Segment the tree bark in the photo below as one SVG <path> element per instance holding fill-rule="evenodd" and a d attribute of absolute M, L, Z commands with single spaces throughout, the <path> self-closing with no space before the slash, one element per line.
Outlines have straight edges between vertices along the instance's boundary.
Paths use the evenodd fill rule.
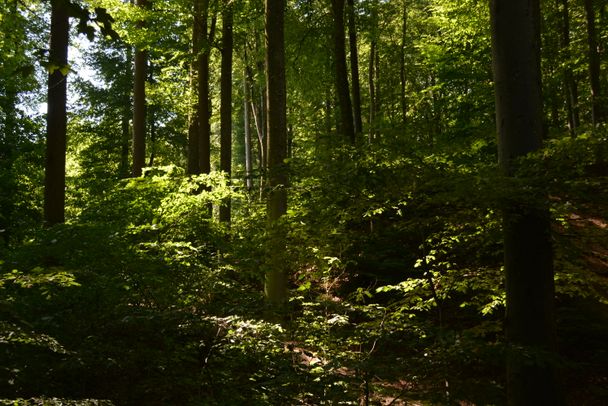
<path fill-rule="evenodd" d="M 370 98 L 369 115 L 369 132 L 368 137 L 369 143 L 372 143 L 376 136 L 376 109 L 377 111 L 376 103 L 375 80 L 375 70 L 376 48 L 376 40 L 372 39 L 370 46 L 369 58 L 368 79 L 368 85 Z"/>
<path fill-rule="evenodd" d="M 564 55 L 563 59 L 567 61 L 567 64 L 564 71 L 564 83 L 566 90 L 566 106 L 569 130 L 572 136 L 575 136 L 580 123 L 578 93 L 578 88 L 570 63 L 570 22 L 568 0 L 558 0 L 558 8 L 561 3 L 561 14 L 562 20 L 561 31 L 561 47 Z"/>
<path fill-rule="evenodd" d="M 145 166 L 145 149 L 146 121 L 146 97 L 145 86 L 147 74 L 147 51 L 142 49 L 135 49 L 134 78 L 133 115 L 133 161 L 132 176 L 135 177 L 141 176 L 143 167 Z M 147 0 L 137 0 L 136 5 L 142 8 L 147 7 Z M 139 27 L 144 27 L 144 22 L 139 22 Z"/>
<path fill-rule="evenodd" d="M 346 60 L 345 41 L 344 10 L 344 0 L 331 0 L 333 20 L 334 64 L 335 72 L 336 88 L 339 106 L 341 132 L 351 143 L 355 143 L 355 132 L 353 120 L 353 113 L 349 89 L 348 77 Z"/>
<path fill-rule="evenodd" d="M 243 114 L 244 136 L 245 160 L 245 165 L 246 185 L 247 191 L 251 191 L 253 187 L 252 171 L 253 167 L 252 162 L 251 137 L 250 111 L 249 104 L 251 99 L 250 88 L 248 78 L 247 67 L 245 67 L 243 74 Z"/>
<path fill-rule="evenodd" d="M 506 284 L 506 337 L 508 346 L 507 365 L 508 404 L 513 405 L 556 405 L 560 404 L 555 378 L 555 373 L 550 357 L 555 348 L 553 263 L 548 210 L 544 204 L 533 204 L 529 198 L 515 196 L 503 210 L 504 249 Z M 496 116 L 499 145 L 499 161 L 501 169 L 506 176 L 516 176 L 516 159 L 541 148 L 543 126 L 540 63 L 539 0 L 491 0 L 491 11 L 493 61 L 496 101 Z"/>
<path fill-rule="evenodd" d="M 67 81 L 69 34 L 69 17 L 67 0 L 51 0 L 51 24 L 49 61 L 51 68 L 48 79 L 46 160 L 45 167 L 44 212 L 44 220 L 47 226 L 65 222 L 65 173 L 66 151 L 67 111 L 66 105 L 67 95 Z"/>
<path fill-rule="evenodd" d="M 400 58 L 400 101 L 402 113 L 402 122 L 405 128 L 407 120 L 407 109 L 406 86 L 406 50 L 407 28 L 407 5 L 405 0 L 404 0 L 402 16 L 402 31 L 401 35 Z"/>
<path fill-rule="evenodd" d="M 233 13 L 231 4 L 226 4 L 222 14 L 222 45 L 221 78 L 220 133 L 220 169 L 225 173 L 230 183 L 232 156 L 232 70 L 233 48 Z M 229 223 L 231 218 L 231 203 L 229 197 L 221 204 L 219 217 L 221 222 Z"/>
<path fill-rule="evenodd" d="M 190 76 L 189 80 L 190 92 L 190 98 L 188 140 L 188 164 L 187 168 L 188 174 L 194 175 L 200 173 L 199 157 L 200 149 L 200 125 L 198 101 L 198 90 L 199 86 L 198 82 L 199 78 L 198 60 L 200 51 L 202 21 L 201 4 L 201 0 L 193 0 L 192 48 L 192 62 L 190 68 Z"/>
<path fill-rule="evenodd" d="M 204 38 L 198 60 L 198 94 L 199 140 L 199 167 L 200 173 L 209 174 L 211 170 L 210 155 L 211 157 L 211 130 L 210 121 L 212 112 L 212 108 L 209 85 L 210 73 L 209 73 L 211 45 L 214 39 L 215 34 L 216 16 L 213 14 L 210 27 L 208 27 L 209 7 L 209 0 L 203 0 L 202 6 L 201 33 Z"/>
<path fill-rule="evenodd" d="M 592 123 L 594 127 L 596 126 L 604 120 L 603 113 L 603 107 L 601 102 L 600 67 L 600 59 L 598 50 L 597 37 L 595 22 L 595 12 L 593 3 L 593 0 L 584 0 L 584 5 L 587 24 L 587 36 L 589 52 L 588 51 L 590 81 L 592 101 Z"/>
<path fill-rule="evenodd" d="M 359 62 L 358 54 L 357 37 L 355 14 L 355 0 L 348 0 L 348 5 L 347 9 L 348 17 L 348 22 L 351 70 L 352 92 L 354 123 L 354 130 L 356 135 L 361 134 L 362 130 L 361 98 L 360 93 Z"/>
<path fill-rule="evenodd" d="M 287 151 L 285 57 L 284 32 L 284 16 L 285 0 L 265 0 L 266 71 L 267 99 L 268 177 L 269 188 L 267 196 L 267 209 L 269 236 L 265 281 L 265 293 L 269 302 L 279 306 L 287 300 L 287 277 L 284 258 L 285 246 L 285 236 L 278 222 L 287 210 L 287 184 L 288 180 L 285 162 Z"/>

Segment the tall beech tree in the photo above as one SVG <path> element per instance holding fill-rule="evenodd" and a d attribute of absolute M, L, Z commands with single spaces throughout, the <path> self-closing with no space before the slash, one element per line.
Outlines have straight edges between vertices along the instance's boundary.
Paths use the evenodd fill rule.
<path fill-rule="evenodd" d="M 212 111 L 212 106 L 210 96 L 210 58 L 211 48 L 215 35 L 215 31 L 217 18 L 215 12 L 211 17 L 211 25 L 208 24 L 209 14 L 209 0 L 202 0 L 201 9 L 201 28 L 200 30 L 202 37 L 201 49 L 198 56 L 198 112 L 197 114 L 199 122 L 199 168 L 200 172 L 206 174 L 210 173 L 211 167 L 211 127 L 210 122 Z"/>
<path fill-rule="evenodd" d="M 145 158 L 146 148 L 145 144 L 146 138 L 146 97 L 147 59 L 147 50 L 137 46 L 135 51 L 134 60 L 134 79 L 133 102 L 133 157 L 132 176 L 135 177 L 141 176 L 143 167 L 145 166 Z M 136 5 L 141 8 L 146 8 L 148 3 L 147 0 L 136 0 Z M 144 28 L 145 22 L 142 21 L 138 23 L 139 28 Z"/>
<path fill-rule="evenodd" d="M 284 16 L 285 0 L 265 0 L 266 73 L 267 97 L 267 128 L 268 150 L 267 164 L 268 172 L 268 185 L 267 206 L 268 226 L 270 235 L 265 280 L 265 291 L 267 298 L 271 303 L 278 304 L 285 302 L 287 295 L 287 275 L 282 254 L 285 250 L 285 236 L 281 234 L 282 227 L 278 227 L 278 223 L 287 210 L 287 192 L 286 188 L 288 180 L 285 160 L 287 156 L 286 93 L 284 26 Z"/>
<path fill-rule="evenodd" d="M 603 107 L 601 102 L 600 61 L 600 56 L 598 51 L 595 9 L 593 0 L 583 0 L 587 25 L 588 60 L 591 92 L 592 112 L 592 125 L 596 126 L 603 121 Z"/>
<path fill-rule="evenodd" d="M 251 125 L 249 104 L 251 99 L 250 90 L 248 79 L 247 67 L 245 66 L 243 73 L 243 116 L 244 138 L 245 162 L 245 178 L 247 191 L 251 191 L 253 184 L 252 174 L 253 170 L 252 152 L 251 141 Z M 245 63 L 246 61 L 246 54 L 245 56 Z"/>
<path fill-rule="evenodd" d="M 69 38 L 69 4 L 67 0 L 51 0 L 51 19 L 48 86 L 48 100 L 46 154 L 44 198 L 44 220 L 48 226 L 65 222 L 65 176 L 67 113 L 66 105 L 67 95 L 68 54 Z"/>
<path fill-rule="evenodd" d="M 578 86 L 572 68 L 568 62 L 564 69 L 564 83 L 566 91 L 566 108 L 568 127 L 570 131 L 571 135 L 575 135 L 580 123 L 578 92 Z M 561 7 L 561 27 L 560 44 L 565 61 L 570 61 L 570 16 L 568 0 L 557 0 L 557 8 Z"/>
<path fill-rule="evenodd" d="M 359 135 L 362 131 L 361 99 L 360 92 L 359 61 L 358 55 L 357 34 L 357 30 L 355 14 L 355 0 L 347 0 L 348 27 L 349 37 L 350 59 L 351 77 L 352 99 L 353 110 L 354 128 L 355 134 Z"/>
<path fill-rule="evenodd" d="M 508 346 L 507 369 L 508 401 L 510 405 L 559 405 L 554 373 L 549 357 L 554 348 L 554 288 L 552 251 L 548 210 L 543 204 L 534 203 L 524 195 L 524 190 L 517 190 L 505 207 L 503 215 L 504 255 L 506 279 L 506 334 Z M 492 0 L 491 5 L 493 63 L 495 87 L 496 115 L 499 146 L 499 161 L 502 172 L 507 176 L 517 176 L 517 159 L 541 148 L 543 126 L 540 66 L 539 0 Z"/>
<path fill-rule="evenodd" d="M 407 21 L 408 11 L 407 4 L 406 0 L 403 1 L 402 18 L 401 34 L 400 55 L 400 66 L 399 70 L 400 82 L 400 99 L 402 118 L 402 122 L 405 127 L 407 120 L 407 109 L 406 86 L 406 51 L 407 29 Z"/>
<path fill-rule="evenodd" d="M 200 149 L 199 145 L 201 136 L 198 102 L 199 79 L 198 60 L 201 46 L 201 33 L 202 23 L 201 0 L 193 0 L 192 44 L 192 60 L 189 73 L 190 89 L 190 100 L 188 136 L 188 164 L 187 169 L 189 174 L 195 174 L 200 173 L 199 157 Z"/>
<path fill-rule="evenodd" d="M 340 119 L 340 125 L 339 132 L 354 144 L 355 141 L 355 131 L 353 119 L 353 112 L 348 80 L 348 76 L 346 59 L 344 14 L 345 0 L 331 0 L 331 7 L 333 19 L 333 33 L 334 55 L 334 64 L 336 88 L 338 99 Z"/>
<path fill-rule="evenodd" d="M 221 75 L 220 134 L 220 168 L 230 179 L 232 164 L 232 76 L 233 54 L 233 12 L 232 3 L 226 3 L 222 12 L 222 44 Z M 229 198 L 224 201 L 220 207 L 219 217 L 221 222 L 230 222 L 231 212 L 231 204 Z"/>

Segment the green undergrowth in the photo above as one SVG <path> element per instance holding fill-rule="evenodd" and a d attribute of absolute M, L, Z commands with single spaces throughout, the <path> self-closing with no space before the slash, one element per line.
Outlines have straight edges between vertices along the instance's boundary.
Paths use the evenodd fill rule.
<path fill-rule="evenodd" d="M 494 162 L 494 144 L 479 139 L 449 153 L 429 151 L 406 153 L 407 147 L 392 148 L 387 138 L 370 147 L 334 149 L 312 160 L 290 160 L 293 173 L 288 212 L 280 226 L 287 240 L 284 258 L 290 271 L 290 299 L 277 320 L 262 294 L 266 244 L 264 205 L 219 174 L 188 177 L 175 167 L 153 168 L 141 178 L 117 181 L 97 193 L 72 196 L 69 223 L 26 233 L 32 237 L 2 252 L 0 267 L 0 398 L 15 399 L 12 404 L 107 404 L 84 399 L 107 399 L 115 404 L 234 405 L 343 404 L 417 402 L 424 404 L 505 404 L 503 318 L 501 208 L 514 198 L 548 206 L 553 219 L 560 360 L 546 360 L 542 354 L 528 354 L 533 362 L 556 362 L 564 372 L 567 388 L 582 387 L 605 377 L 603 339 L 608 337 L 607 318 L 606 218 L 607 182 L 602 167 L 608 160 L 602 139 L 590 136 L 552 140 L 538 156 L 522 162 L 519 181 L 501 178 Z M 213 220 L 208 209 L 231 197 L 234 220 L 230 228 Z M 599 399 L 607 393 L 597 387 L 589 399 Z"/>

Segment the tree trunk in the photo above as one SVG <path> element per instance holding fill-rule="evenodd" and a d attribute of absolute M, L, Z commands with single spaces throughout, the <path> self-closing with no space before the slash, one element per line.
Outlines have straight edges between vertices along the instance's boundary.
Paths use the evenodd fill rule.
<path fill-rule="evenodd" d="M 265 281 L 265 293 L 268 301 L 276 305 L 281 305 L 287 300 L 287 278 L 284 259 L 285 245 L 285 236 L 278 222 L 287 211 L 287 174 L 285 162 L 287 151 L 286 102 L 284 26 L 284 16 L 285 0 L 265 0 L 266 68 L 267 100 L 268 174 L 269 190 L 267 196 L 269 243 L 268 248 Z"/>
<path fill-rule="evenodd" d="M 47 226 L 65 222 L 65 174 L 67 115 L 66 103 L 67 93 L 67 81 L 69 34 L 69 22 L 68 5 L 66 0 L 52 0 L 51 5 L 51 25 L 49 62 L 52 68 L 48 76 L 47 126 L 44 201 L 44 219 Z"/>
<path fill-rule="evenodd" d="M 589 62 L 589 70 L 592 101 L 592 123 L 594 127 L 603 121 L 603 107 L 601 101 L 600 78 L 600 61 L 597 42 L 597 36 L 595 24 L 595 12 L 593 3 L 593 0 L 584 0 L 584 4 L 587 23 L 588 43 L 589 52 L 588 56 Z"/>
<path fill-rule="evenodd" d="M 361 134 L 362 130 L 361 98 L 360 93 L 360 86 L 358 54 L 357 35 L 355 17 L 355 0 L 348 0 L 348 5 L 347 9 L 348 15 L 349 42 L 350 48 L 351 75 L 354 123 L 354 130 L 356 135 Z"/>
<path fill-rule="evenodd" d="M 192 48 L 192 60 L 190 68 L 190 76 L 189 80 L 190 94 L 189 103 L 190 101 L 189 116 L 188 143 L 188 159 L 187 172 L 192 175 L 200 173 L 199 158 L 200 148 L 199 144 L 200 140 L 200 120 L 198 116 L 199 111 L 198 102 L 198 90 L 199 86 L 198 81 L 198 60 L 200 51 L 201 33 L 202 25 L 201 0 L 193 0 Z"/>
<path fill-rule="evenodd" d="M 233 48 L 233 13 L 231 5 L 226 4 L 222 14 L 222 49 L 221 72 L 221 94 L 220 117 L 221 124 L 220 135 L 220 169 L 225 173 L 229 180 L 231 175 L 232 149 L 232 70 Z M 229 197 L 220 205 L 220 221 L 229 223 L 231 216 L 231 203 Z"/>
<path fill-rule="evenodd" d="M 120 178 L 127 178 L 129 170 L 128 166 L 129 158 L 129 150 L 130 128 L 129 124 L 131 112 L 129 108 L 125 108 L 121 120 L 121 159 L 119 173 Z"/>
<path fill-rule="evenodd" d="M 400 57 L 400 101 L 402 113 L 402 122 L 405 128 L 407 120 L 407 110 L 406 87 L 406 50 L 407 28 L 407 5 L 405 0 L 403 6 L 402 23 L 402 31 L 401 36 Z"/>
<path fill-rule="evenodd" d="M 355 132 L 353 120 L 353 113 L 349 89 L 345 45 L 344 8 L 344 0 L 331 0 L 333 21 L 334 62 L 336 85 L 339 107 L 341 132 L 351 143 L 355 143 Z"/>
<path fill-rule="evenodd" d="M 248 192 L 252 191 L 253 186 L 252 171 L 253 167 L 252 163 L 251 136 L 250 111 L 249 106 L 251 97 L 250 92 L 250 88 L 248 80 L 247 67 L 245 67 L 243 74 L 243 114 L 244 136 L 245 162 L 246 187 Z"/>
<path fill-rule="evenodd" d="M 369 130 L 368 139 L 370 143 L 375 139 L 376 135 L 376 103 L 375 80 L 375 72 L 376 46 L 376 40 L 372 39 L 370 46 L 369 60 L 368 79 L 368 85 L 370 98 L 369 115 Z"/>
<path fill-rule="evenodd" d="M 560 405 L 553 366 L 550 357 L 555 348 L 553 263 L 548 210 L 544 204 L 535 204 L 525 197 L 513 199 L 503 211 L 504 250 L 506 281 L 506 337 L 508 346 L 507 369 L 508 403 L 512 405 Z M 542 140 L 542 109 L 540 59 L 539 0 L 491 0 L 491 7 L 493 63 L 496 100 L 496 116 L 499 146 L 499 162 L 505 176 L 516 176 L 516 159 L 540 148 Z"/>
<path fill-rule="evenodd" d="M 156 106 L 152 106 L 149 110 L 147 116 L 149 128 L 150 138 L 149 136 L 150 142 L 148 165 L 146 166 L 153 167 L 155 160 L 156 156 L 157 132 L 156 134 L 157 129 L 155 120 Z"/>
<path fill-rule="evenodd" d="M 579 126 L 578 87 L 571 67 L 570 66 L 570 28 L 568 0 L 558 0 L 558 8 L 561 2 L 562 29 L 561 36 L 561 47 L 563 51 L 563 60 L 566 60 L 567 62 L 564 72 L 564 83 L 566 90 L 566 106 L 569 130 L 572 136 L 576 136 L 576 131 Z"/>
<path fill-rule="evenodd" d="M 130 122 L 133 116 L 131 94 L 126 88 L 123 93 L 121 125 L 121 133 L 122 137 L 121 142 L 121 159 L 119 173 L 120 178 L 127 178 L 130 174 L 129 159 L 130 143 L 132 135 L 131 133 Z M 132 67 L 133 61 L 133 49 L 131 45 L 126 45 L 125 50 L 125 61 L 126 71 L 124 73 L 128 79 L 128 82 L 133 86 L 131 82 L 133 75 Z"/>
<path fill-rule="evenodd" d="M 143 167 L 145 166 L 145 146 L 146 124 L 146 94 L 145 90 L 147 61 L 147 50 L 136 49 L 135 53 L 134 74 L 133 118 L 133 161 L 132 176 L 135 177 L 141 176 Z M 147 0 L 137 0 L 136 5 L 142 8 L 147 7 Z M 138 27 L 143 27 L 145 22 L 140 22 Z"/>
<path fill-rule="evenodd" d="M 207 33 L 208 28 L 209 4 L 209 0 L 203 0 L 201 13 L 202 13 L 201 24 L 201 34 L 204 38 L 198 60 L 198 76 L 199 80 L 198 85 L 198 94 L 199 139 L 199 167 L 200 173 L 209 174 L 211 170 L 210 155 L 211 157 L 211 130 L 210 121 L 212 112 L 212 108 L 210 96 L 209 81 L 210 77 L 209 70 L 211 45 L 215 36 L 216 15 L 212 17 L 211 25 L 209 28 L 209 33 Z"/>

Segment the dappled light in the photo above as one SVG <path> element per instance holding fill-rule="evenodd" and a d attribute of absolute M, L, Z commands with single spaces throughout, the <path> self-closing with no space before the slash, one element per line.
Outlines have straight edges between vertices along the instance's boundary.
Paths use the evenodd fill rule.
<path fill-rule="evenodd" d="M 525 404 L 608 405 L 608 130 L 605 73 L 608 66 L 606 6 L 594 1 L 358 0 L 304 1 L 112 0 L 61 1 L 1 0 L 0 5 L 0 405 L 492 405 Z M 50 35 L 66 34 L 80 51 L 63 62 Z M 534 38 L 539 27 L 539 43 L 521 50 L 512 38 Z M 72 26 L 62 28 L 50 23 L 68 16 Z M 532 16 L 538 11 L 543 24 L 536 28 Z M 49 97 L 43 116 L 36 110 Z M 514 66 L 523 58 L 537 63 Z M 54 93 L 65 84 L 68 94 Z M 73 74 L 78 65 L 88 74 Z"/>

